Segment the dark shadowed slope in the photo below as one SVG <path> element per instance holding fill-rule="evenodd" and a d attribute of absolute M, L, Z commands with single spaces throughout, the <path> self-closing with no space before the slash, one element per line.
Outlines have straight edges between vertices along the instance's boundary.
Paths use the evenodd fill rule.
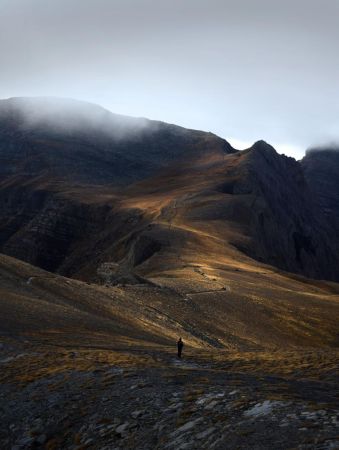
<path fill-rule="evenodd" d="M 185 129 L 181 127 L 140 118 L 133 118 L 114 114 L 96 105 L 73 100 L 50 98 L 13 98 L 0 101 L 0 180 L 15 175 L 33 177 L 42 176 L 74 183 L 91 184 L 126 184 L 153 174 L 174 161 L 199 157 L 203 158 L 206 152 L 218 155 L 234 151 L 226 141 L 210 133 Z"/>
<path fill-rule="evenodd" d="M 337 235 L 339 234 L 339 148 L 326 148 L 312 149 L 307 151 L 306 155 L 301 162 L 306 179 L 315 198 L 328 222 L 335 228 Z"/>

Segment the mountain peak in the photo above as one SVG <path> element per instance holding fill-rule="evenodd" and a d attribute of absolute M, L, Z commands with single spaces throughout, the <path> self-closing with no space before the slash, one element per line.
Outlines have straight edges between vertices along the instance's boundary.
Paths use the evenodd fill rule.
<path fill-rule="evenodd" d="M 262 152 L 272 152 L 277 153 L 273 146 L 272 146 L 265 141 L 263 140 L 259 140 L 255 142 L 250 149 Z"/>

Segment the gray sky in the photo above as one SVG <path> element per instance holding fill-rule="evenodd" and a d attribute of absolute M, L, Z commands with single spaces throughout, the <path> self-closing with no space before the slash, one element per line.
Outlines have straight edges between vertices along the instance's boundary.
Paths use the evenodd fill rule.
<path fill-rule="evenodd" d="M 113 112 L 161 120 L 217 133 L 238 147 L 249 145 L 259 139 L 265 139 L 280 151 L 300 158 L 308 146 L 339 141 L 339 0 L 54 0 L 0 0 L 0 97 L 48 95 L 76 98 L 100 104 Z"/>

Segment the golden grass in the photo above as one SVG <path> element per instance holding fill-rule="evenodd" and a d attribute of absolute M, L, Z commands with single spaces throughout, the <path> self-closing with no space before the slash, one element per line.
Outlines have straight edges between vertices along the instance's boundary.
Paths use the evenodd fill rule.
<path fill-rule="evenodd" d="M 145 366 L 149 367 L 153 367 L 157 365 L 153 358 L 146 354 L 136 355 L 125 352 L 96 350 L 88 350 L 74 349 L 78 353 L 73 357 L 73 351 L 52 351 L 38 355 L 32 355 L 28 354 L 16 360 L 6 363 L 6 370 L 1 371 L 0 378 L 0 382 L 14 382 L 22 384 L 26 384 L 41 379 L 63 374 L 62 380 L 50 384 L 48 388 L 52 391 L 58 389 L 66 381 L 69 376 L 69 371 L 96 372 L 102 368 L 109 366 L 125 369 Z M 106 374 L 104 378 L 104 383 L 108 385 L 114 382 L 115 374 Z M 83 388 L 91 389 L 91 385 L 89 381 L 88 384 L 84 383 Z M 130 376 L 127 371 L 124 376 Z"/>

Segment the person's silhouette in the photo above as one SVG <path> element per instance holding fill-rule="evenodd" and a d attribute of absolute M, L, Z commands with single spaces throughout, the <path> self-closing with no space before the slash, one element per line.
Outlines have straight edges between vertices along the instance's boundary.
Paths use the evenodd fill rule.
<path fill-rule="evenodd" d="M 182 351 L 184 344 L 181 337 L 180 337 L 177 343 L 178 354 L 178 358 L 181 358 L 182 352 Z"/>

